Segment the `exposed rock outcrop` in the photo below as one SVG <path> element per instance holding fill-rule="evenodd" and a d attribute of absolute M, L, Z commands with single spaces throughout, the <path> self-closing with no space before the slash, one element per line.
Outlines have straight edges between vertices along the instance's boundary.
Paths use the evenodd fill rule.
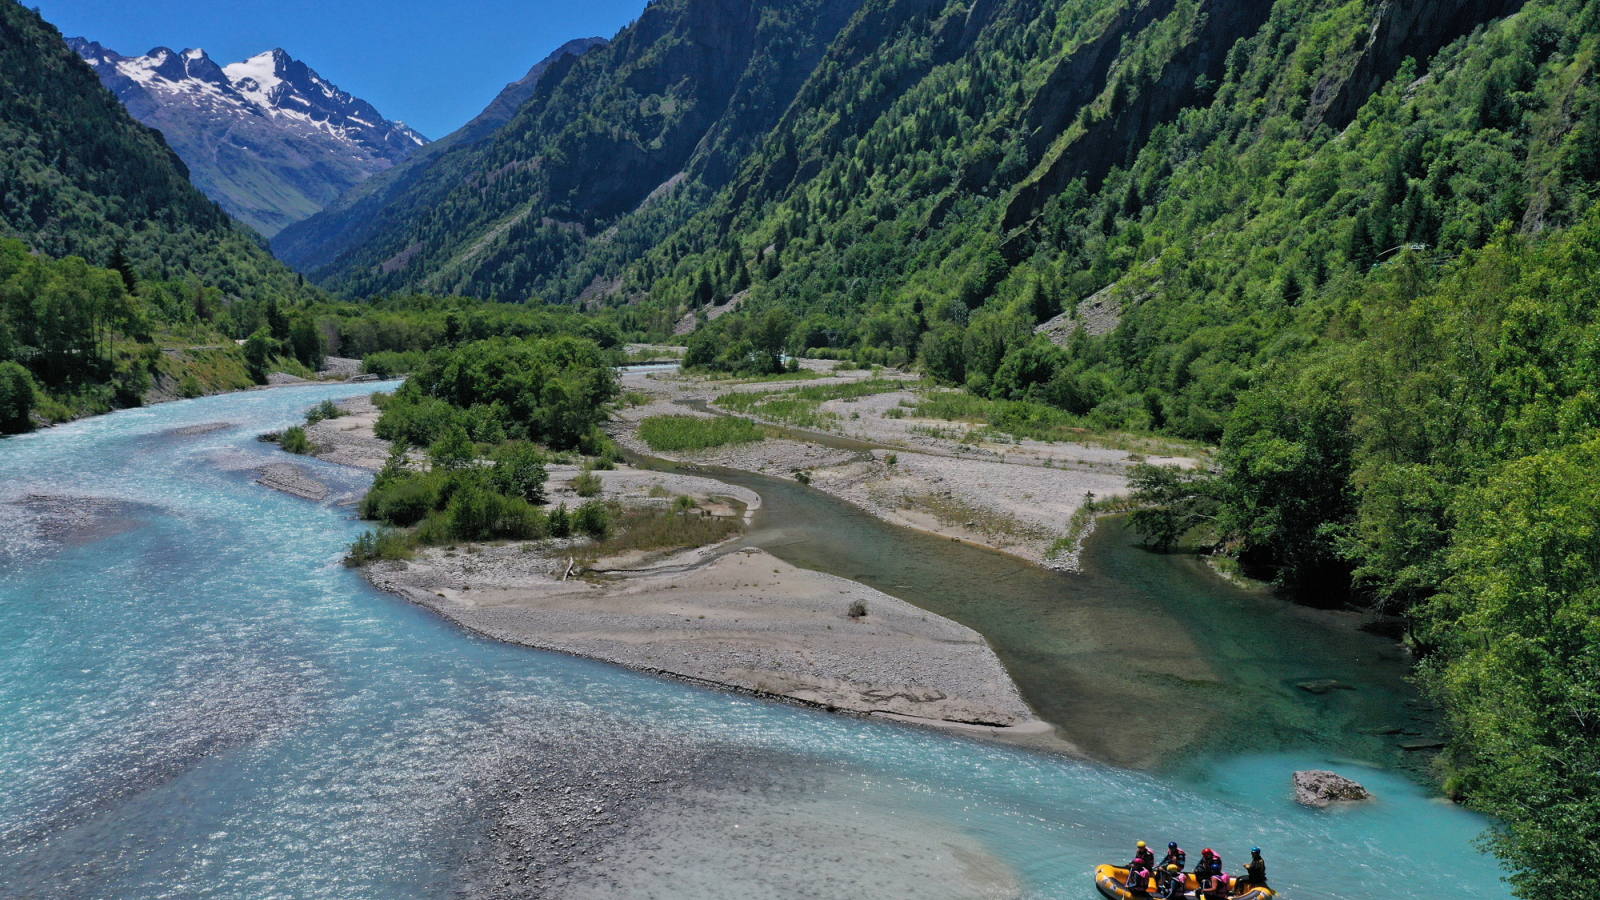
<path fill-rule="evenodd" d="M 1468 34 L 1480 24 L 1517 12 L 1525 0 L 1386 0 L 1378 5 L 1365 47 L 1348 74 L 1342 79 L 1325 78 L 1315 89 L 1305 118 L 1308 126 L 1324 123 L 1337 130 L 1342 129 L 1353 121 L 1358 111 L 1384 84 L 1395 76 L 1405 59 L 1417 58 L 1425 71 L 1427 60 L 1452 41 Z"/>
<path fill-rule="evenodd" d="M 1350 802 L 1370 799 L 1372 795 L 1360 784 L 1330 771 L 1309 770 L 1294 772 L 1293 780 L 1297 802 L 1309 806 L 1321 808 L 1337 802 Z"/>

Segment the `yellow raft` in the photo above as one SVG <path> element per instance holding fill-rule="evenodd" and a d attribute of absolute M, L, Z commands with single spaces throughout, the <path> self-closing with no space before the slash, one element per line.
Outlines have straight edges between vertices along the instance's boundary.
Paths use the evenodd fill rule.
<path fill-rule="evenodd" d="M 1157 895 L 1157 886 L 1153 877 L 1149 882 L 1147 894 L 1135 894 L 1126 888 L 1129 872 L 1127 868 L 1101 864 L 1095 871 L 1095 883 L 1101 894 L 1110 900 L 1149 900 Z M 1264 886 L 1249 886 L 1241 893 L 1229 893 L 1230 900 L 1268 900 L 1277 896 L 1272 889 Z M 1200 887 L 1196 878 L 1192 873 L 1184 873 L 1185 889 L 1196 893 Z"/>

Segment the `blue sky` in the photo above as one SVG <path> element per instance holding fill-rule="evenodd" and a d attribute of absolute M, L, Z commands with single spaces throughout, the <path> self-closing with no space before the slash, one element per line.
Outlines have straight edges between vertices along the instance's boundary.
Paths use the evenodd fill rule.
<path fill-rule="evenodd" d="M 222 66 L 280 46 L 349 93 L 372 102 L 386 118 L 402 120 L 435 140 L 463 124 L 483 108 L 507 82 L 521 78 L 532 65 L 569 38 L 611 35 L 642 12 L 646 0 L 396 0 L 267 0 L 249 4 L 226 0 L 26 0 L 69 37 L 81 35 L 126 55 L 140 55 L 157 46 L 203 48 Z"/>

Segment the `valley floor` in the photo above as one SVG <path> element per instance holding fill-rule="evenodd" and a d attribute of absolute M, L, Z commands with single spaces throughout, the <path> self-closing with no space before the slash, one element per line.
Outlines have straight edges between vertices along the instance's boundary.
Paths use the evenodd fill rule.
<path fill-rule="evenodd" d="M 634 372 L 624 376 L 624 389 L 648 396 L 650 403 L 620 411 L 612 435 L 621 445 L 641 454 L 792 479 L 804 475 L 814 487 L 855 504 L 889 522 L 1006 552 L 1052 569 L 1074 570 L 1081 530 L 1074 534 L 1071 520 L 1090 496 L 1101 502 L 1128 493 L 1127 471 L 1138 461 L 1193 466 L 1195 459 L 1147 455 L 1086 443 L 1051 443 L 1029 440 L 1002 443 L 958 423 L 907 414 L 929 388 L 915 377 L 890 371 L 876 375 L 860 370 L 838 370 L 834 362 L 805 360 L 802 364 L 820 377 L 794 383 L 721 381 L 675 372 Z M 760 442 L 689 453 L 661 453 L 653 450 L 637 435 L 638 422 L 657 415 L 718 415 L 714 400 L 721 395 L 850 384 L 872 378 L 903 382 L 904 389 L 820 402 L 815 417 L 827 431 L 778 428 L 778 436 Z"/>
<path fill-rule="evenodd" d="M 738 532 L 719 544 L 666 554 L 631 551 L 595 559 L 581 539 L 421 548 L 412 560 L 373 563 L 363 570 L 374 585 L 437 612 L 465 628 L 503 641 L 578 655 L 642 670 L 825 708 L 953 728 L 1070 751 L 1024 703 L 1010 677 L 982 636 L 964 626 L 847 579 L 796 568 L 740 541 Z M 758 493 L 708 477 L 623 467 L 594 473 L 604 482 L 601 498 L 631 509 L 664 505 L 688 495 L 706 515 L 749 518 L 762 504 Z M 371 432 L 378 412 L 367 397 L 343 403 L 346 416 L 313 424 L 306 430 L 321 459 L 371 470 L 381 468 L 388 445 Z M 315 481 L 308 469 L 286 462 L 261 473 L 263 484 L 313 498 Z M 552 466 L 547 502 L 571 507 L 583 502 L 571 489 L 577 466 Z M 864 604 L 864 614 L 850 615 L 857 602 Z"/>
<path fill-rule="evenodd" d="M 420 549 L 413 560 L 374 563 L 365 570 L 372 583 L 492 638 L 827 708 L 959 728 L 1070 751 L 1029 708 L 985 639 L 973 630 L 856 582 L 795 567 L 741 541 L 738 533 L 718 544 L 669 554 L 632 551 L 594 559 L 580 539 Z M 1085 444 L 1001 443 L 973 439 L 947 423 L 900 416 L 926 386 L 904 374 L 878 374 L 893 389 L 852 400 L 826 400 L 814 421 L 837 424 L 829 431 L 780 430 L 760 442 L 677 456 L 680 461 L 800 479 L 890 522 L 999 550 L 1050 568 L 1072 568 L 1078 547 L 1069 523 L 1086 498 L 1124 494 L 1133 453 Z M 612 436 L 629 450 L 659 457 L 637 435 L 638 422 L 659 414 L 711 416 L 707 402 L 727 392 L 781 391 L 798 386 L 784 381 L 739 383 L 657 370 L 623 376 L 636 404 L 615 416 Z M 705 475 L 623 468 L 600 472 L 604 499 L 626 508 L 660 507 L 685 494 L 709 515 L 750 517 L 762 503 L 758 493 Z M 372 433 L 378 412 L 367 397 L 345 402 L 345 416 L 316 423 L 307 432 L 321 459 L 376 471 L 389 447 Z M 305 468 L 285 462 L 262 471 L 263 484 L 314 499 L 327 495 Z M 548 503 L 576 506 L 575 466 L 552 466 Z M 814 373 L 799 386 L 844 385 L 874 376 L 862 371 L 833 371 L 831 363 L 808 362 Z M 850 614 L 858 601 L 866 614 Z"/>

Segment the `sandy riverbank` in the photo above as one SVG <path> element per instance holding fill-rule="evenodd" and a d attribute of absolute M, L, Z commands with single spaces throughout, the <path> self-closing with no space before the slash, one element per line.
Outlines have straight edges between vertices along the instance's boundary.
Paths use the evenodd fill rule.
<path fill-rule="evenodd" d="M 474 631 L 512 643 L 570 653 L 649 671 L 819 706 L 935 724 L 967 724 L 987 731 L 1043 732 L 980 634 L 852 581 L 795 568 L 753 547 L 726 554 L 693 549 L 641 569 L 623 570 L 602 559 L 581 578 L 565 577 L 570 555 L 530 553 L 519 547 L 479 547 L 467 555 L 432 549 L 412 561 L 374 564 L 367 573 L 374 584 L 436 611 Z M 867 615 L 852 619 L 851 605 L 864 602 Z"/>
<path fill-rule="evenodd" d="M 1067 750 L 1022 702 L 1014 684 L 982 637 L 971 629 L 849 580 L 792 567 L 755 548 L 741 548 L 737 531 L 727 542 L 670 554 L 635 552 L 603 559 L 585 559 L 585 541 L 544 541 L 422 549 L 414 560 L 377 563 L 364 570 L 370 582 L 477 632 L 508 642 L 578 655 L 637 669 L 831 709 L 1023 739 Z M 603 499 L 628 507 L 664 506 L 686 495 L 703 514 L 748 517 L 762 505 L 757 492 L 702 476 L 624 468 L 600 472 Z M 306 430 L 319 458 L 368 469 L 381 468 L 389 446 L 372 433 L 378 412 L 367 396 L 341 403 L 346 415 L 314 424 Z M 577 466 L 551 466 L 548 504 L 583 502 L 571 489 Z M 309 497 L 305 473 L 287 465 L 262 483 Z M 866 616 L 849 615 L 856 601 L 865 603 Z"/>

